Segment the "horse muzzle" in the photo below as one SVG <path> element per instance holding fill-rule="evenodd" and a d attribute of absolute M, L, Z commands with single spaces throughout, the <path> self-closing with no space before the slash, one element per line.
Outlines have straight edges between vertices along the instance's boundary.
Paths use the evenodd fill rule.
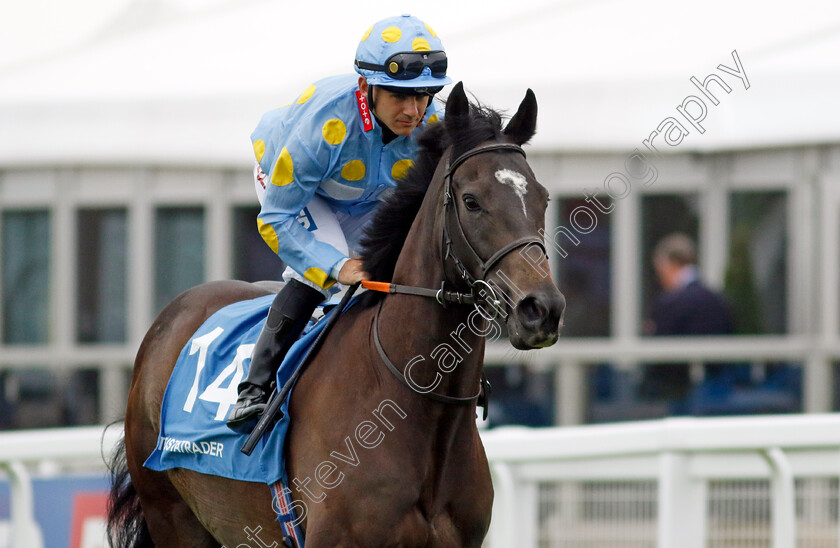
<path fill-rule="evenodd" d="M 564 296 L 553 286 L 551 289 L 535 291 L 527 295 L 519 301 L 507 319 L 507 325 L 511 344 L 517 349 L 524 350 L 551 346 L 557 341 L 562 323 L 566 304 Z"/>

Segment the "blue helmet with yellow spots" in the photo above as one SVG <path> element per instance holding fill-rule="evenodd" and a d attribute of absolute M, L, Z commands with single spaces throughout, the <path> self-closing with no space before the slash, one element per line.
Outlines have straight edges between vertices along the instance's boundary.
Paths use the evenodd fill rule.
<path fill-rule="evenodd" d="M 358 73 L 366 78 L 369 85 L 376 85 L 407 88 L 438 88 L 452 82 L 446 75 L 447 60 L 443 45 L 432 28 L 416 17 L 408 15 L 387 18 L 374 24 L 364 35 L 356 51 L 355 68 Z"/>

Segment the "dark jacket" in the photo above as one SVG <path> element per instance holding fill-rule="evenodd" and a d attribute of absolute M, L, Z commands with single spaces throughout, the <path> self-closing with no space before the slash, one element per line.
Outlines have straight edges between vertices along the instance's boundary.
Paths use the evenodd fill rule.
<path fill-rule="evenodd" d="M 712 291 L 699 281 L 695 280 L 679 290 L 662 294 L 657 301 L 653 313 L 653 320 L 655 324 L 654 335 L 720 335 L 731 334 L 733 330 L 733 323 L 729 306 L 723 297 Z"/>

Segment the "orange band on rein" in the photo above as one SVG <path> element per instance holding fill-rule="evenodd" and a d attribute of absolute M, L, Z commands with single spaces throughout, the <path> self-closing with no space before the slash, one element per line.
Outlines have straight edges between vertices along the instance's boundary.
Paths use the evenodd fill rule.
<path fill-rule="evenodd" d="M 384 292 L 388 293 L 390 290 L 391 284 L 386 282 L 381 282 L 362 280 L 361 282 L 361 286 L 369 290 Z"/>

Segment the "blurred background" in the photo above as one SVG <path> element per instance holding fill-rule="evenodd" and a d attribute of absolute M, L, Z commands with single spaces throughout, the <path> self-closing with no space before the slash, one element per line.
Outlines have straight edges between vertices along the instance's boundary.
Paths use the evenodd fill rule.
<path fill-rule="evenodd" d="M 840 5 L 834 0 L 770 3 L 753 0 L 668 1 L 570 0 L 563 1 L 287 2 L 277 0 L 0 0 L 0 430 L 107 424 L 122 417 L 136 349 L 157 313 L 178 293 L 205 280 L 278 278 L 283 267 L 256 233 L 250 134 L 263 112 L 287 103 L 320 77 L 352 71 L 353 52 L 366 28 L 383 17 L 408 12 L 426 20 L 443 40 L 450 58 L 450 75 L 483 103 L 512 113 L 529 87 L 539 101 L 538 133 L 527 148 L 530 164 L 551 195 L 546 230 L 551 272 L 569 302 L 561 340 L 549 349 L 518 353 L 502 340 L 488 343 L 486 367 L 494 388 L 485 440 L 496 480 L 526 452 L 537 460 L 518 469 L 516 496 L 497 480 L 500 508 L 494 511 L 494 538 L 522 539 L 522 546 L 700 546 L 708 537 L 721 547 L 770 546 L 770 515 L 786 503 L 813 547 L 837 546 L 839 489 L 835 442 L 817 459 L 802 457 L 788 491 L 778 491 L 779 458 L 765 450 L 789 439 L 800 456 L 840 430 L 820 414 L 840 410 Z M 100 429 L 87 429 L 65 439 L 58 431 L 5 433 L 2 451 L 27 446 L 30 460 L 55 440 L 56 454 L 33 461 L 34 510 L 47 546 L 101 546 L 105 479 L 67 477 L 59 456 L 85 435 L 89 456 L 99 462 Z M 695 277 L 727 303 L 729 327 L 714 333 L 662 332 L 662 307 L 668 302 L 652 259 L 658 242 L 677 231 L 697 243 Z M 581 429 L 562 428 L 519 438 L 498 426 L 567 426 L 663 418 L 781 414 L 810 422 L 712 423 L 673 437 L 713 451 L 686 482 L 689 461 L 655 452 L 673 422 L 591 427 L 616 444 L 617 461 L 599 460 L 603 445 Z M 9 546 L 10 487 L 0 481 L 0 546 Z M 760 439 L 742 467 L 733 448 L 744 447 L 750 431 Z M 27 474 L 11 454 L 0 465 L 16 482 Z M 545 466 L 545 447 L 570 460 L 570 469 Z M 623 455 L 651 449 L 650 463 L 632 467 Z M 578 446 L 593 468 L 579 476 Z M 504 515 L 517 525 L 505 534 Z M 631 438 L 649 449 L 621 445 Z M 680 503 L 689 511 L 669 514 Z"/>
<path fill-rule="evenodd" d="M 104 423 L 121 416 L 135 350 L 155 315 L 180 291 L 209 279 L 276 279 L 283 268 L 254 230 L 258 206 L 252 189 L 250 133 L 263 111 L 287 103 L 319 77 L 351 70 L 356 43 L 373 20 L 408 10 L 429 22 L 448 47 L 451 75 L 484 103 L 512 112 L 530 86 L 541 104 L 538 133 L 529 149 L 531 166 L 552 195 L 547 228 L 553 275 L 569 301 L 563 339 L 553 348 L 528 354 L 495 342 L 488 351 L 488 370 L 495 389 L 489 424 L 556 425 L 670 416 L 830 411 L 838 408 L 838 206 L 840 115 L 840 11 L 835 2 L 808 0 L 791 8 L 747 1 L 694 4 L 653 0 L 638 4 L 604 0 L 552 2 L 426 2 L 414 5 L 380 1 L 364 5 L 213 0 L 83 0 L 3 2 L 0 39 L 0 427 L 8 429 Z M 658 239 L 677 230 L 697 241 L 700 278 L 731 302 L 735 335 L 714 340 L 649 338 L 644 327 L 660 294 L 651 255 Z M 652 395 L 644 387 L 654 364 L 666 362 L 687 379 L 678 393 Z M 632 175 L 631 161 L 641 161 L 647 180 L 608 180 L 614 172 Z M 677 110 L 691 95 L 705 103 L 686 106 L 701 121 L 693 126 Z M 711 383 L 704 372 L 710 360 L 732 373 Z M 595 190 L 606 208 L 586 201 Z M 579 207 L 586 206 L 597 216 L 581 218 Z M 609 200 L 604 181 L 621 197 Z"/>

